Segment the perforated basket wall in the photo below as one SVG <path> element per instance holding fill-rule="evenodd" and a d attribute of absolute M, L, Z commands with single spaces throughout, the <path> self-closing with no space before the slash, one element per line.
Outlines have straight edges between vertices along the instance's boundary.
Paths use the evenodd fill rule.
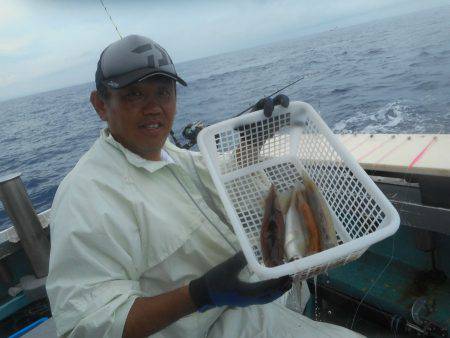
<path fill-rule="evenodd" d="M 265 118 L 261 111 L 223 122 L 205 129 L 199 136 L 199 145 L 207 163 L 220 195 L 251 268 L 263 278 L 273 278 L 288 274 L 297 274 L 301 280 L 322 272 L 333 266 L 344 264 L 359 257 L 370 245 L 392 234 L 397 230 L 399 222 L 398 215 L 390 203 L 332 133 L 310 105 L 300 102 L 294 102 L 287 108 L 277 108 L 271 118 Z M 335 228 L 339 242 L 337 247 L 273 268 L 264 267 L 260 250 L 260 231 L 264 210 L 264 200 L 268 193 L 270 187 L 273 183 L 279 192 L 289 190 L 302 180 L 302 170 L 309 175 L 320 189 L 333 215 Z"/>

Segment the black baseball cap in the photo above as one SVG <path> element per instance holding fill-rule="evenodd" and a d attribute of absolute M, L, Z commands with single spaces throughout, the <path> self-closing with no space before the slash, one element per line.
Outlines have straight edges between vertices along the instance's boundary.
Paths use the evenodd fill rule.
<path fill-rule="evenodd" d="M 184 86 L 187 86 L 186 82 L 177 75 L 175 68 L 171 59 L 167 52 L 158 44 L 152 40 L 146 37 L 138 35 L 129 35 L 111 44 L 103 50 L 99 59 L 95 78 L 97 90 L 101 84 L 113 89 L 119 89 L 136 82 L 152 76 L 165 76 L 177 81 Z"/>

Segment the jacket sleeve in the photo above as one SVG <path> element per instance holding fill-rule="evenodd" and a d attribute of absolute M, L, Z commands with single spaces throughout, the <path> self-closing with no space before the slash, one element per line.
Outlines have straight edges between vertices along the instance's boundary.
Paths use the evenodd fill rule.
<path fill-rule="evenodd" d="M 143 254 L 139 232 L 138 223 L 135 218 L 132 206 L 121 188 L 117 189 L 87 180 L 79 180 L 74 184 L 64 187 L 57 193 L 52 209 L 51 232 L 51 247 L 49 273 L 47 280 L 47 290 L 58 335 L 70 337 L 121 337 L 128 313 L 135 299 L 143 295 L 138 282 L 141 272 Z"/>

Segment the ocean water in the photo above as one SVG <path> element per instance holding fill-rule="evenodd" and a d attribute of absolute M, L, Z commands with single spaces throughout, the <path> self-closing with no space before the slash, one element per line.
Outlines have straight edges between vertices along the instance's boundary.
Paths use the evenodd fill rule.
<path fill-rule="evenodd" d="M 306 101 L 315 107 L 332 130 L 338 133 L 360 132 L 369 133 L 450 133 L 450 6 L 344 28 L 338 28 L 318 34 L 177 64 L 177 72 L 190 84 L 187 88 L 179 87 L 177 117 L 173 128 L 178 134 L 188 122 L 199 120 L 211 124 L 233 116 L 263 97 L 306 74 L 305 79 L 283 92 L 293 100 Z M 93 82 L 81 85 L 2 102 L 0 104 L 0 176 L 20 171 L 34 207 L 40 212 L 49 208 L 59 183 L 94 142 L 103 126 L 89 102 L 89 93 L 94 87 Z M 0 205 L 0 230 L 10 223 Z"/>

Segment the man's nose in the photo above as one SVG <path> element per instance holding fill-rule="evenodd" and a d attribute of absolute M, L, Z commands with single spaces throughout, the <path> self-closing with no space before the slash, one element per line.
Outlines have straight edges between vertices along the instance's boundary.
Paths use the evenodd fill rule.
<path fill-rule="evenodd" d="M 157 99 L 152 95 L 148 95 L 144 103 L 144 105 L 142 111 L 144 115 L 160 114 L 162 111 L 161 107 Z"/>

